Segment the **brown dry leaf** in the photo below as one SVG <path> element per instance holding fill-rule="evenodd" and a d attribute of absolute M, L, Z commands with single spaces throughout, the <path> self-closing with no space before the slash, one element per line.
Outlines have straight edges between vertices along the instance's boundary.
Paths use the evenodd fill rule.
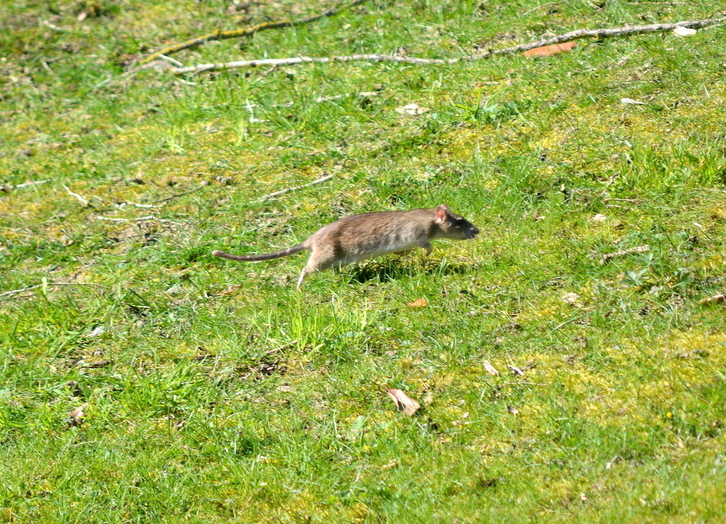
<path fill-rule="evenodd" d="M 421 406 L 417 401 L 409 397 L 406 393 L 399 389 L 388 389 L 387 393 L 396 404 L 398 409 L 408 416 L 412 416 Z"/>
<path fill-rule="evenodd" d="M 483 363 L 484 368 L 485 368 L 488 373 L 494 376 L 498 376 L 499 372 L 488 360 L 484 360 Z"/>
<path fill-rule="evenodd" d="M 83 410 L 85 409 L 85 403 L 77 408 L 71 411 L 68 415 L 70 419 L 70 424 L 73 426 L 80 426 L 83 422 L 85 418 L 85 414 Z"/>
<path fill-rule="evenodd" d="M 523 52 L 524 57 L 531 57 L 548 56 L 559 53 L 564 52 L 570 51 L 578 44 L 575 42 L 563 42 L 565 43 L 551 45 L 540 47 L 534 48 Z"/>
<path fill-rule="evenodd" d="M 718 303 L 726 301 L 726 295 L 722 294 L 717 294 L 717 295 L 699 300 L 699 304 L 703 305 L 705 304 L 709 304 Z"/>
<path fill-rule="evenodd" d="M 423 297 L 420 298 L 412 302 L 406 303 L 407 306 L 411 308 L 424 308 L 428 306 L 428 301 Z"/>
<path fill-rule="evenodd" d="M 509 405 L 508 404 L 507 408 L 510 413 L 514 415 L 518 415 L 519 413 L 519 411 L 515 406 Z"/>

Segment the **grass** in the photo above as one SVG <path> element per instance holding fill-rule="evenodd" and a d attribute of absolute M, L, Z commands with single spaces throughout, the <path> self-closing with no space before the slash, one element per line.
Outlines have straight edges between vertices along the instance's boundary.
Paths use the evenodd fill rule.
<path fill-rule="evenodd" d="M 723 292 L 726 273 L 726 173 L 722 25 L 683 39 L 668 33 L 580 43 L 572 52 L 537 60 L 513 56 L 443 67 L 353 63 L 239 71 L 180 79 L 155 71 L 97 87 L 154 48 L 212 31 L 318 12 L 315 2 L 254 3 L 238 9 L 226 2 L 46 1 L 0 5 L 0 184 L 0 311 L 0 522 L 722 522 L 724 510 L 726 363 L 723 303 L 700 301 Z M 719 3 L 522 2 L 445 2 L 371 3 L 311 25 L 216 43 L 174 55 L 186 64 L 258 57 L 404 52 L 427 57 L 454 57 L 476 46 L 500 47 L 570 30 L 706 18 L 717 12 Z M 340 216 L 370 211 L 435 206 L 443 202 L 482 230 L 476 241 L 437 244 L 432 256 L 385 257 L 308 278 L 300 294 L 293 289 L 305 256 L 249 265 L 215 259 L 210 251 L 265 252 L 287 247 Z M 384 392 L 399 387 L 424 405 L 422 415 L 403 417 Z M 315 180 L 328 172 L 334 180 L 260 203 L 262 195 Z M 430 111 L 412 118 L 393 110 L 414 101 Z M 603 261 L 603 255 L 645 245 L 649 250 Z M 84 405 L 84 423 L 72 425 L 67 413 Z M 621 98 L 640 100 L 645 105 L 623 105 Z M 406 306 L 423 296 L 428 307 Z M 487 374 L 485 359 L 500 372 Z"/>

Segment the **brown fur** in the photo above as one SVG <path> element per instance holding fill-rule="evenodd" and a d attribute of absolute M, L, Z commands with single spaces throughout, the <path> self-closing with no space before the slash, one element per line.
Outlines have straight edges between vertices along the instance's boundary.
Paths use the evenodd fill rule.
<path fill-rule="evenodd" d="M 405 253 L 417 248 L 424 248 L 428 256 L 432 250 L 431 241 L 439 239 L 448 239 L 457 240 L 472 239 L 480 232 L 474 225 L 462 217 L 451 212 L 445 204 L 432 209 L 416 209 L 409 211 L 380 212 L 361 214 L 343 218 L 321 228 L 302 243 L 287 249 L 268 254 L 241 256 L 233 255 L 220 251 L 213 251 L 213 255 L 234 260 L 247 261 L 260 261 L 283 257 L 305 250 L 311 250 L 310 257 L 297 282 L 298 290 L 307 274 L 332 268 L 337 268 L 343 265 L 390 253 Z"/>

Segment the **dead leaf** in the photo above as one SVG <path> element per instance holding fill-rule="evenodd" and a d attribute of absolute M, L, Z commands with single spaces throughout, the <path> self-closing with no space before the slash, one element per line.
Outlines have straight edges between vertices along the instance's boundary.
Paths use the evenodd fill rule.
<path fill-rule="evenodd" d="M 703 305 L 706 304 L 720 303 L 726 301 L 726 295 L 722 294 L 717 294 L 717 295 L 699 300 L 699 304 Z"/>
<path fill-rule="evenodd" d="M 428 302 L 427 302 L 426 298 L 422 297 L 412 302 L 406 303 L 407 306 L 411 308 L 424 308 L 428 306 Z"/>
<path fill-rule="evenodd" d="M 412 416 L 421 407 L 418 402 L 410 397 L 400 389 L 388 389 L 387 393 L 396 404 L 398 409 L 408 416 Z"/>
<path fill-rule="evenodd" d="M 562 298 L 565 302 L 566 302 L 570 304 L 575 304 L 579 298 L 579 295 L 573 292 L 572 292 L 564 294 Z"/>
<path fill-rule="evenodd" d="M 524 57 L 531 57 L 548 56 L 559 53 L 564 52 L 571 51 L 578 43 L 572 41 L 559 44 L 550 45 L 534 48 L 523 52 Z"/>
<path fill-rule="evenodd" d="M 70 419 L 70 424 L 73 426 L 80 426 L 84 422 L 85 416 L 84 409 L 86 405 L 84 404 L 71 411 L 68 415 Z"/>
<path fill-rule="evenodd" d="M 680 37 L 683 37 L 695 35 L 697 32 L 697 30 L 690 28 L 682 27 L 678 27 L 673 30 L 673 34 Z"/>
<path fill-rule="evenodd" d="M 400 114 L 411 115 L 416 116 L 430 111 L 431 109 L 420 106 L 416 103 L 412 103 L 407 105 L 396 108 L 395 111 Z"/>
<path fill-rule="evenodd" d="M 498 376 L 499 374 L 498 370 L 487 360 L 483 360 L 483 365 L 484 367 L 488 373 L 494 376 Z"/>
<path fill-rule="evenodd" d="M 507 408 L 510 413 L 514 415 L 518 415 L 519 413 L 519 411 L 515 406 L 509 405 L 508 404 Z"/>

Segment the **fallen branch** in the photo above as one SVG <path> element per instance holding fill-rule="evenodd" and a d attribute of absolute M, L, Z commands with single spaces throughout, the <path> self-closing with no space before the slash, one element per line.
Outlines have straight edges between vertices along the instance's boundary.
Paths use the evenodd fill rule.
<path fill-rule="evenodd" d="M 701 28 L 726 22 L 726 17 L 718 18 L 688 21 L 666 24 L 657 24 L 638 26 L 630 26 L 608 29 L 582 29 L 524 44 L 500 49 L 489 49 L 485 51 L 461 57 L 446 59 L 431 59 L 408 56 L 371 54 L 359 54 L 343 56 L 323 57 L 311 57 L 305 56 L 271 59 L 244 60 L 221 63 L 213 63 L 184 67 L 172 67 L 164 63 L 175 75 L 195 74 L 206 72 L 248 67 L 296 65 L 306 63 L 321 63 L 363 61 L 374 62 L 391 62 L 421 65 L 448 65 L 466 61 L 474 61 L 501 55 L 518 53 L 539 47 L 586 38 L 609 38 L 642 34 L 671 31 L 677 28 Z"/>
<path fill-rule="evenodd" d="M 186 49 L 197 47 L 207 42 L 235 38 L 247 37 L 264 30 L 292 27 L 303 25 L 319 20 L 325 17 L 333 16 L 346 9 L 350 9 L 367 1 L 368 0 L 355 0 L 351 4 L 339 8 L 335 7 L 330 8 L 320 14 L 298 20 L 273 22 L 262 23 L 248 28 L 236 30 L 224 31 L 218 31 L 181 43 L 169 46 L 148 56 L 140 61 L 140 65 L 146 64 L 160 58 L 177 52 Z"/>
<path fill-rule="evenodd" d="M 726 22 L 726 17 L 720 18 L 696 20 L 665 24 L 654 24 L 638 26 L 627 26 L 619 28 L 605 29 L 587 29 L 577 30 L 534 42 L 497 50 L 488 50 L 473 57 L 475 59 L 504 54 L 516 53 L 539 47 L 586 38 L 597 38 L 601 39 L 650 33 L 671 31 L 679 27 L 688 28 L 700 28 Z"/>
<path fill-rule="evenodd" d="M 319 184 L 333 178 L 333 175 L 326 175 L 312 182 L 302 185 L 288 188 L 262 196 L 253 202 L 259 202 L 265 200 L 272 199 L 287 193 L 309 187 L 314 185 Z"/>
<path fill-rule="evenodd" d="M 305 63 L 319 63 L 365 61 L 372 62 L 392 62 L 422 65 L 439 65 L 454 64 L 466 58 L 438 59 L 431 59 L 394 55 L 366 54 L 356 54 L 356 55 L 325 57 L 309 57 L 305 56 L 288 58 L 247 60 L 222 63 L 204 64 L 179 68 L 171 67 L 170 69 L 174 74 L 181 75 L 192 73 L 196 74 L 204 72 L 247 67 L 294 65 Z"/>

